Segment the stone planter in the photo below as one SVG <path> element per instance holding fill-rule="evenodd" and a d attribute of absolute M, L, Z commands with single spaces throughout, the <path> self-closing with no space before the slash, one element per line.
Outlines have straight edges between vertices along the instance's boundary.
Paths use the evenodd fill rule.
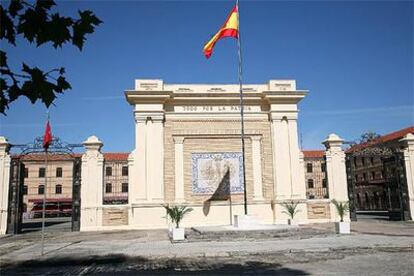
<path fill-rule="evenodd" d="M 185 228 L 174 228 L 176 227 L 172 228 L 172 239 L 175 241 L 181 241 L 185 239 Z"/>
<path fill-rule="evenodd" d="M 338 234 L 350 234 L 350 222 L 335 222 L 335 227 L 337 235 Z"/>
<path fill-rule="evenodd" d="M 294 219 L 288 219 L 288 225 L 297 225 L 295 226 L 299 225 L 298 221 Z"/>

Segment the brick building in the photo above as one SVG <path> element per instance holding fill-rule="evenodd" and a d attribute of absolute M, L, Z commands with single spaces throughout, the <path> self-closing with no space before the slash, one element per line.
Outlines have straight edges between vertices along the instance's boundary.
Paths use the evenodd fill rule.
<path fill-rule="evenodd" d="M 48 155 L 48 165 L 46 170 L 45 165 L 45 154 L 28 154 L 20 157 L 25 167 L 24 175 L 23 198 L 23 210 L 25 218 L 37 218 L 42 216 L 42 207 L 44 194 L 46 194 L 46 216 L 70 216 L 72 207 L 73 168 L 74 164 L 74 158 L 81 157 L 81 154 L 67 155 L 69 154 L 52 154 Z M 104 159 L 105 167 L 103 189 L 104 204 L 128 203 L 128 153 L 104 153 Z M 19 158 L 19 156 L 14 156 L 14 158 Z"/>
<path fill-rule="evenodd" d="M 304 160 L 305 181 L 306 189 L 306 197 L 309 199 L 317 199 L 328 198 L 328 188 L 327 181 L 326 172 L 325 151 L 321 150 L 303 150 Z"/>
<path fill-rule="evenodd" d="M 414 125 L 391 133 L 386 134 L 370 142 L 356 145 L 347 150 L 348 155 L 355 155 L 351 162 L 352 170 L 352 177 L 355 189 L 355 199 L 356 209 L 361 211 L 372 210 L 381 211 L 388 210 L 390 203 L 392 199 L 387 188 L 395 170 L 394 162 L 390 162 L 390 158 L 385 157 L 380 155 L 379 149 L 384 149 L 391 152 L 399 152 L 401 147 L 400 140 L 410 133 L 414 133 Z M 371 152 L 369 155 L 363 154 L 359 157 L 357 153 L 362 151 Z M 384 162 L 391 163 L 391 166 L 384 164 Z M 404 171 L 402 164 L 400 170 Z"/>

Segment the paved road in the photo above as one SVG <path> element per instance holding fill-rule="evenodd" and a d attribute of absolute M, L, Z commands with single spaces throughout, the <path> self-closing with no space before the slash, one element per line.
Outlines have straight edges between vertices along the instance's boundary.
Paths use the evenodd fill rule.
<path fill-rule="evenodd" d="M 319 254 L 311 254 L 275 255 L 271 254 L 261 255 L 225 257 L 162 259 L 149 260 L 144 258 L 129 258 L 121 255 L 85 259 L 76 261 L 66 260 L 41 262 L 33 261 L 20 266 L 3 270 L 1 275 L 138 275 L 169 275 L 173 274 L 202 275 L 215 275 L 219 274 L 234 275 L 246 274 L 255 275 L 373 275 L 413 275 L 414 256 L 412 252 L 381 252 L 369 253 L 363 252 L 351 253 Z"/>

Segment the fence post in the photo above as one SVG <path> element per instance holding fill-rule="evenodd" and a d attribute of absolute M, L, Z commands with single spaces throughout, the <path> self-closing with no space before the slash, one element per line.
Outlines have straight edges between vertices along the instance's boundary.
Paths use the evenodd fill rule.
<path fill-rule="evenodd" d="M 9 191 L 10 173 L 10 169 L 11 159 L 9 153 L 10 145 L 5 137 L 0 136 L 0 234 L 6 234 L 7 226 L 8 205 Z"/>
<path fill-rule="evenodd" d="M 414 134 L 410 133 L 400 140 L 403 147 L 404 164 L 405 168 L 407 186 L 408 194 L 408 202 L 411 220 L 414 220 Z"/>
<path fill-rule="evenodd" d="M 326 148 L 326 170 L 327 174 L 328 184 L 329 199 L 332 200 L 334 199 L 340 202 L 348 201 L 347 179 L 346 176 L 345 155 L 344 151 L 341 147 L 345 141 L 335 134 L 330 134 L 327 138 L 323 143 Z M 334 205 L 331 202 L 330 206 L 331 214 L 331 221 L 338 221 L 339 219 Z M 344 219 L 346 221 L 350 221 L 349 212 Z"/>
<path fill-rule="evenodd" d="M 88 231 L 99 230 L 102 225 L 103 186 L 103 173 L 104 157 L 101 151 L 103 144 L 96 136 L 90 136 L 83 144 L 85 148 L 85 152 L 82 157 L 81 180 L 81 220 L 80 231 Z"/>

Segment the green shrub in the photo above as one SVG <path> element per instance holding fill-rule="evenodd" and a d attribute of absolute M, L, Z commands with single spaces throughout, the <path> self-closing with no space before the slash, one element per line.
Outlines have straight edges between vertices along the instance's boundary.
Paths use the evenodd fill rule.
<path fill-rule="evenodd" d="M 194 210 L 193 209 L 186 206 L 174 206 L 170 207 L 169 205 L 164 205 L 163 207 L 166 209 L 167 215 L 171 220 L 172 222 L 176 224 L 176 228 L 179 228 L 179 224 L 186 214 L 187 214 Z"/>
<path fill-rule="evenodd" d="M 334 199 L 331 202 L 335 205 L 337 212 L 340 217 L 340 221 L 343 222 L 343 219 L 346 213 L 349 212 L 350 206 L 349 207 L 349 202 L 339 202 Z"/>

